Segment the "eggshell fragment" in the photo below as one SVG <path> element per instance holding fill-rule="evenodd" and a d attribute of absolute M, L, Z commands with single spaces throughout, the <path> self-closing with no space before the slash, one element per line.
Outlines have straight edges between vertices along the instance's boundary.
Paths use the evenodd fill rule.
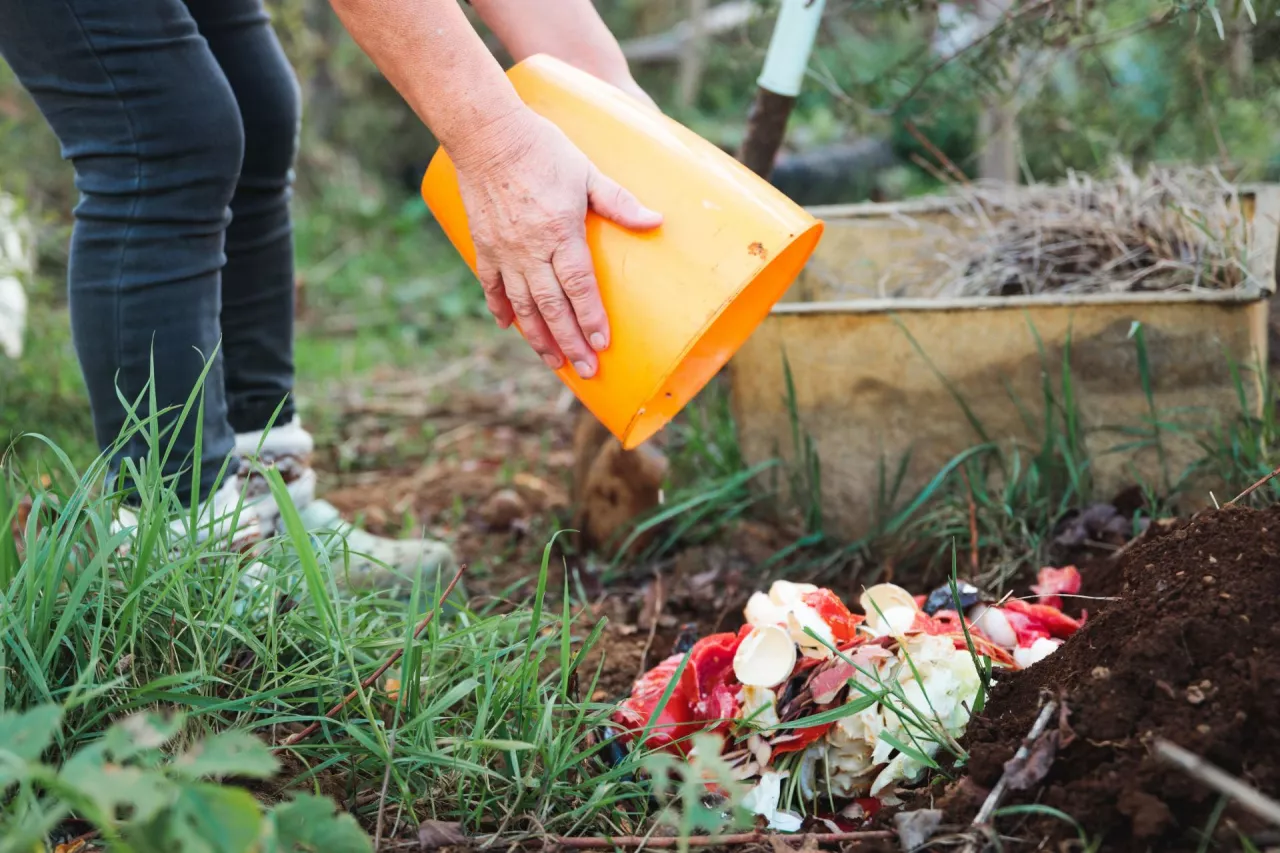
<path fill-rule="evenodd" d="M 750 686 L 771 688 L 782 682 L 791 674 L 797 659 L 796 646 L 786 630 L 777 625 L 768 625 L 753 628 L 742 641 L 735 654 L 733 661 L 734 673 L 740 683 Z"/>
<path fill-rule="evenodd" d="M 858 601 L 866 616 L 866 626 L 877 635 L 889 633 L 900 633 L 909 629 L 919 607 L 914 597 L 904 589 L 894 584 L 882 583 L 873 586 L 865 590 Z"/>
<path fill-rule="evenodd" d="M 747 624 L 756 627 L 785 624 L 788 611 L 786 607 L 778 605 L 765 593 L 757 591 L 751 595 L 744 610 L 744 616 Z"/>
<path fill-rule="evenodd" d="M 1028 647 L 1021 647 L 1014 650 L 1013 654 L 1015 662 L 1020 669 L 1025 669 L 1044 659 L 1057 650 L 1063 641 L 1050 638 L 1038 638 Z"/>
<path fill-rule="evenodd" d="M 973 627 L 980 631 L 993 642 L 1006 649 L 1014 649 L 1017 645 L 1017 635 L 1005 614 L 1000 608 L 979 603 L 969 610 L 968 618 Z"/>

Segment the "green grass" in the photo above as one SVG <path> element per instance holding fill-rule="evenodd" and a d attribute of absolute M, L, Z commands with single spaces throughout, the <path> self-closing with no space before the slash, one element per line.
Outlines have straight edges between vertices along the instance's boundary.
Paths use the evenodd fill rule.
<path fill-rule="evenodd" d="M 152 437 L 153 456 L 138 467 L 139 523 L 133 539 L 110 529 L 118 497 L 101 489 L 105 465 L 100 457 L 82 474 L 51 444 L 50 452 L 63 460 L 72 489 L 41 494 L 20 541 L 0 547 L 0 711 L 58 708 L 62 714 L 47 762 L 52 768 L 95 745 L 112 722 L 135 711 L 181 712 L 185 723 L 172 739 L 180 746 L 230 729 L 277 742 L 289 726 L 315 719 L 399 648 L 405 650 L 397 676 L 405 687 L 396 703 L 371 686 L 312 738 L 290 750 L 309 768 L 294 783 L 302 789 L 335 779 L 365 825 L 372 825 L 378 805 L 365 795 L 387 785 L 386 812 L 412 823 L 419 817 L 461 822 L 469 831 L 623 832 L 647 807 L 641 789 L 630 781 L 641 755 L 610 768 L 597 760 L 603 745 L 589 737 L 611 708 L 579 699 L 593 693 L 596 673 L 580 666 L 603 626 L 580 625 L 569 600 L 548 589 L 550 545 L 542 558 L 534 601 L 506 612 L 459 612 L 450 619 L 436 619 L 416 641 L 411 630 L 440 590 L 417 585 L 409 602 L 377 595 L 347 596 L 336 587 L 337 557 L 315 549 L 296 512 L 286 505 L 286 534 L 261 555 L 266 580 L 252 584 L 246 559 L 170 531 L 170 521 L 189 515 L 159 472 L 166 442 L 149 416 L 132 427 Z M 31 487 L 11 470 L 5 481 L 6 528 L 15 516 L 16 498 Z M 120 839 L 137 828 L 99 815 Z M 12 802 L 0 807 L 0 821 L 20 819 Z M 68 806 L 50 791 L 52 814 Z M 287 609 L 273 606 L 286 597 L 297 605 Z"/>
<path fill-rule="evenodd" d="M 430 364 L 434 348 L 461 340 L 457 326 L 489 324 L 480 287 L 418 199 L 407 199 L 399 206 L 378 192 L 363 193 L 339 187 L 300 207 L 295 236 L 304 310 L 302 332 L 297 343 L 296 359 L 310 379 L 358 374 L 376 367 Z"/>

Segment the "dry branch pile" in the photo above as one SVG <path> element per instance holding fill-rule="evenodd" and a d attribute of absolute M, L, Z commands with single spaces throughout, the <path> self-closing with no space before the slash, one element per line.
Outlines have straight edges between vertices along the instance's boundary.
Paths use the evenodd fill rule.
<path fill-rule="evenodd" d="M 1216 169 L 1151 167 L 1145 176 L 1139 176 L 1126 164 L 1120 165 L 1114 178 L 1102 182 L 1073 172 L 1062 185 L 1017 190 L 979 186 L 956 187 L 968 215 L 978 220 L 980 232 L 965 244 L 965 250 L 947 258 L 954 271 L 937 285 L 935 296 L 1004 296 L 1055 293 L 1114 293 L 1140 291 L 1217 291 L 1237 289 L 1250 281 L 1249 256 L 1254 230 L 1242 206 L 1239 188 L 1227 181 Z"/>

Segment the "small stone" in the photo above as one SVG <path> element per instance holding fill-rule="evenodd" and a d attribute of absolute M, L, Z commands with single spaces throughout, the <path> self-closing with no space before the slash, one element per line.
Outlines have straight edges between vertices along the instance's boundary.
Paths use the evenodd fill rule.
<path fill-rule="evenodd" d="M 1185 575 L 1185 571 L 1179 571 L 1175 573 L 1175 577 L 1181 577 Z"/>
<path fill-rule="evenodd" d="M 1111 671 L 1106 666 L 1096 666 L 1091 672 L 1091 677 L 1096 680 L 1105 680 L 1111 678 Z"/>
<path fill-rule="evenodd" d="M 1199 684 L 1202 689 L 1206 691 L 1210 691 L 1213 689 L 1213 685 L 1211 681 L 1207 679 L 1203 679 Z"/>
<path fill-rule="evenodd" d="M 1185 694 L 1186 701 L 1194 705 L 1198 705 L 1204 702 L 1206 697 L 1204 692 L 1198 685 L 1192 685 L 1187 688 Z"/>
<path fill-rule="evenodd" d="M 1211 575 L 1205 575 L 1202 579 L 1203 583 L 1207 585 L 1213 585 L 1216 581 L 1215 577 Z"/>
<path fill-rule="evenodd" d="M 1207 735 L 1211 733 L 1211 727 L 1206 724 L 1197 725 L 1196 730 L 1203 735 Z"/>
<path fill-rule="evenodd" d="M 1146 564 L 1144 568 L 1148 571 L 1152 571 L 1156 568 L 1154 564 Z"/>
<path fill-rule="evenodd" d="M 1244 723 L 1247 719 L 1247 715 L 1243 710 L 1238 710 L 1234 716 L 1235 721 L 1239 723 Z"/>
<path fill-rule="evenodd" d="M 1219 561 L 1213 556 L 1211 554 L 1208 558 L 1208 562 L 1211 564 L 1215 564 Z"/>
<path fill-rule="evenodd" d="M 528 512 L 528 507 L 517 491 L 511 489 L 501 489 L 490 496 L 480 510 L 481 517 L 492 529 L 503 530 L 508 529 L 518 520 L 524 517 Z"/>

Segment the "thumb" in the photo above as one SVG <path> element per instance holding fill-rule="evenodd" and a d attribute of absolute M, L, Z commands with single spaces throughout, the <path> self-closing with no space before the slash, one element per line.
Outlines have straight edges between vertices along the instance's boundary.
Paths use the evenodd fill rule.
<path fill-rule="evenodd" d="M 643 206 L 636 197 L 617 183 L 592 166 L 587 187 L 589 206 L 597 214 L 626 228 L 637 230 L 649 230 L 655 228 L 662 223 L 662 215 Z"/>

